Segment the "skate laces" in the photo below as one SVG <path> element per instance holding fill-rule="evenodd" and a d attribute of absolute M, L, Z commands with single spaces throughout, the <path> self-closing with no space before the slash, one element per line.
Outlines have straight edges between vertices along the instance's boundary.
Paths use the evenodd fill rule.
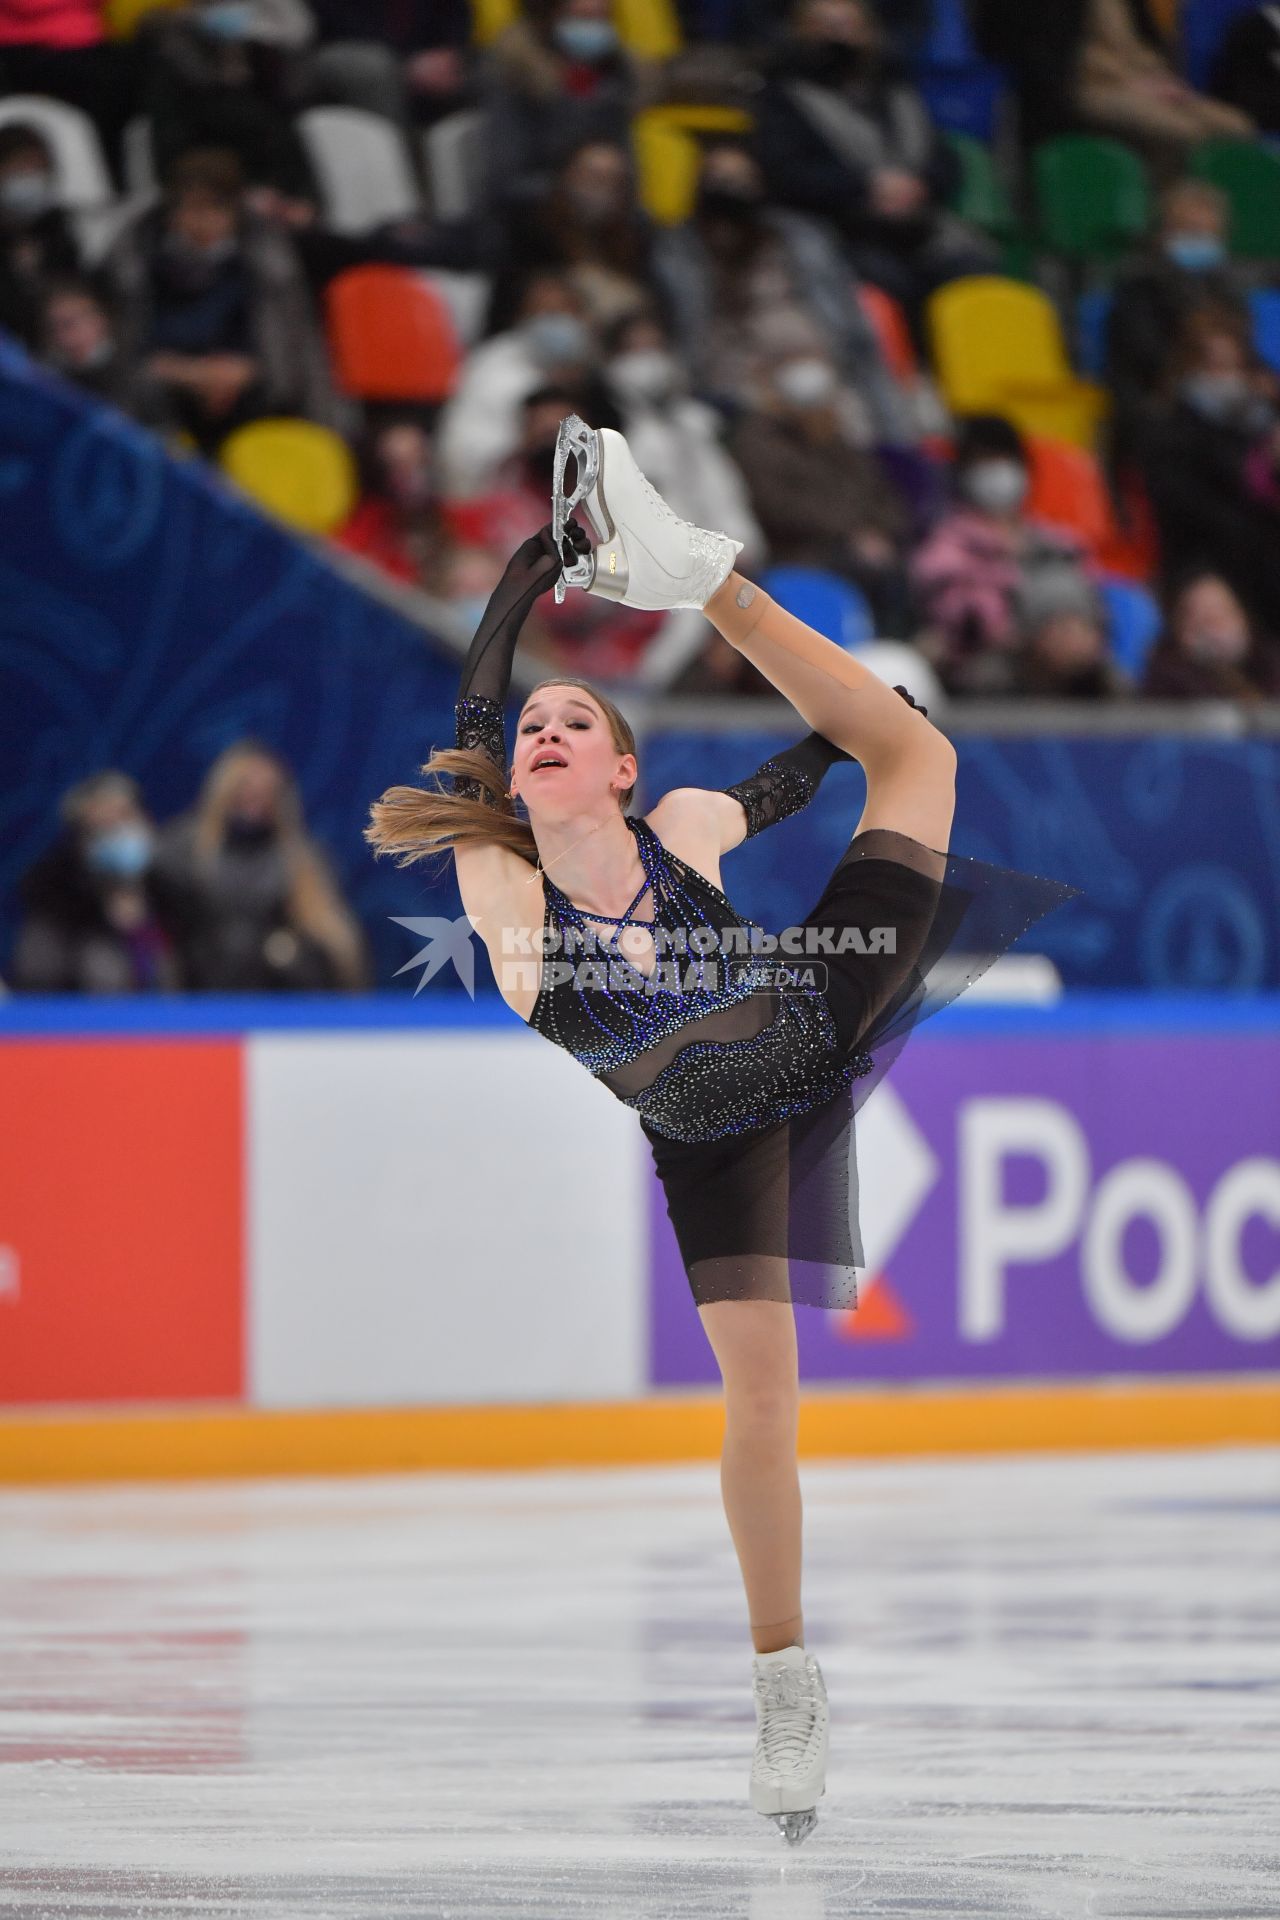
<path fill-rule="evenodd" d="M 754 1674 L 754 1693 L 762 1711 L 759 1733 L 759 1752 L 768 1765 L 796 1764 L 802 1760 L 819 1727 L 822 1703 L 816 1675 L 793 1667 L 779 1667 Z"/>

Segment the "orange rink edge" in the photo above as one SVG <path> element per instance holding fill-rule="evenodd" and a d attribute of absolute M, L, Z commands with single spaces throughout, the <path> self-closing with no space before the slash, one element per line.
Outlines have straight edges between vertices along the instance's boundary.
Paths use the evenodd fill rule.
<path fill-rule="evenodd" d="M 510 1470 L 658 1465 L 717 1459 L 723 1432 L 723 1402 L 718 1389 L 605 1402 L 264 1411 L 226 1402 L 194 1407 L 62 1409 L 0 1414 L 0 1483 L 27 1485 L 66 1482 L 408 1471 Z M 802 1458 L 870 1458 L 1221 1445 L 1280 1445 L 1280 1375 L 1145 1380 L 1118 1378 L 1067 1385 L 1037 1382 L 973 1387 L 805 1388 L 799 1417 Z"/>

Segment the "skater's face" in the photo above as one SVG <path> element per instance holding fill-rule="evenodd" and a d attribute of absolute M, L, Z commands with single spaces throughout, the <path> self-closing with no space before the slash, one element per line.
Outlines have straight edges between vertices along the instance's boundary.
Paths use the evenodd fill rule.
<path fill-rule="evenodd" d="M 599 809 L 603 801 L 621 805 L 620 796 L 636 783 L 636 757 L 618 752 L 605 713 L 582 687 L 549 685 L 535 692 L 523 708 L 517 728 L 510 788 L 512 795 L 523 799 L 532 819 L 561 820 Z M 539 766 L 552 757 L 562 764 Z"/>

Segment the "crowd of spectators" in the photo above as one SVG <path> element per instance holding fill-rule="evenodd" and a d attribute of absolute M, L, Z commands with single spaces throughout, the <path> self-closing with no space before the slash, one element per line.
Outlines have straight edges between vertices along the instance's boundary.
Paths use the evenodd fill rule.
<path fill-rule="evenodd" d="M 361 494 L 337 541 L 469 615 L 482 604 L 510 548 L 546 517 L 557 422 L 568 410 L 629 433 L 641 465 L 680 514 L 742 540 L 744 566 L 831 574 L 862 596 L 874 632 L 919 647 L 950 696 L 1191 697 L 1214 677 L 1168 671 L 1179 644 L 1172 602 L 1206 573 L 1245 611 L 1252 641 L 1221 683 L 1241 699 L 1273 693 L 1280 613 L 1280 382 L 1256 352 L 1248 297 L 1270 270 L 1231 259 L 1223 195 L 1185 172 L 1188 153 L 1205 136 L 1263 139 L 1278 115 L 1248 75 L 1247 47 L 1272 27 L 1246 13 L 1225 40 L 1215 95 L 1190 86 L 1143 0 L 1069 0 L 1049 11 L 969 0 L 969 30 L 1012 82 L 1022 145 L 1063 129 L 1100 128 L 1133 144 L 1163 190 L 1150 239 L 1114 272 L 1104 354 L 1110 409 L 1098 450 L 1121 522 L 1145 514 L 1164 637 L 1139 670 L 1115 657 L 1104 598 L 1107 557 L 1031 510 L 1033 454 L 1011 418 L 949 417 L 929 373 L 928 299 L 948 280 L 1005 271 L 997 240 L 953 212 L 960 160 L 911 75 L 937 0 L 876 10 L 871 0 L 687 1 L 683 49 L 664 61 L 639 57 L 622 41 L 611 0 L 530 0 L 481 47 L 465 0 L 195 0 L 146 8 L 131 37 L 112 37 L 98 0 L 0 0 L 0 90 L 57 97 L 89 112 L 123 188 L 131 133 L 144 128 L 157 189 L 129 200 L 107 243 L 93 248 L 60 199 L 56 156 L 38 124 L 0 123 L 0 323 L 70 380 L 209 459 L 246 422 L 296 415 L 346 436 L 358 455 Z M 451 394 L 438 406 L 356 403 L 342 389 L 326 349 L 323 291 L 345 268 L 370 261 L 472 276 L 486 304 Z M 318 102 L 351 106 L 395 125 L 418 166 L 422 131 L 464 113 L 479 121 L 471 207 L 442 218 L 420 166 L 424 211 L 357 234 L 334 229 L 297 117 Z M 666 225 L 641 206 L 630 134 L 638 111 L 672 100 L 748 108 L 748 132 L 703 134 L 689 218 Z M 536 611 L 527 644 L 547 664 L 625 682 L 663 622 L 575 594 Z M 745 662 L 725 667 L 709 643 L 676 688 L 766 691 Z M 921 371 L 904 378 L 863 295 L 895 302 Z"/>
<path fill-rule="evenodd" d="M 1137 666 L 1116 653 L 1108 555 L 1073 526 L 1034 512 L 1035 447 L 1005 413 L 949 415 L 930 369 L 929 301 L 948 281 L 1011 270 L 997 235 L 958 215 L 961 155 L 930 110 L 912 65 L 938 0 L 681 0 L 682 49 L 660 61 L 625 44 L 611 0 L 528 0 L 481 45 L 469 0 L 189 0 L 141 8 L 135 32 L 118 36 L 101 0 L 0 0 L 0 99 L 31 94 L 75 105 L 92 118 L 121 199 L 104 238 L 62 201 L 56 150 L 36 119 L 0 114 L 0 325 L 67 380 L 208 460 L 246 422 L 297 416 L 344 436 L 357 456 L 360 497 L 333 539 L 396 579 L 450 603 L 472 626 L 513 547 L 547 519 L 557 427 L 567 411 L 627 432 L 640 465 L 680 515 L 741 540 L 743 568 L 821 574 L 862 598 L 873 633 L 917 648 L 949 698 L 1254 700 L 1280 697 L 1280 379 L 1258 352 L 1251 300 L 1280 264 L 1233 257 L 1225 196 L 1188 164 L 1206 137 L 1261 143 L 1280 132 L 1276 8 L 1236 8 L 1207 93 L 1179 73 L 1169 8 L 1134 0 L 968 0 L 967 29 L 1010 87 L 1000 168 L 1014 207 L 1026 207 L 1036 141 L 1090 128 L 1129 143 L 1158 193 L 1151 231 L 1110 267 L 1101 370 L 1109 400 L 1096 451 L 1117 528 L 1146 527 L 1154 637 Z M 302 822 L 291 777 L 265 748 L 245 742 L 218 761 L 192 814 L 158 832 L 126 776 L 103 773 L 65 797 L 62 838 L 28 878 L 14 983 L 43 988 L 359 986 L 367 968 L 361 938 Z M 356 401 L 343 389 L 326 342 L 325 291 L 346 269 L 369 262 L 464 277 L 484 301 L 451 392 L 440 404 Z M 324 103 L 375 114 L 397 130 L 424 209 L 356 233 L 335 222 L 298 117 Z M 534 609 L 524 644 L 549 667 L 626 682 L 665 621 L 574 593 Z M 659 221 L 641 202 L 633 135 L 637 113 L 661 103 L 709 104 L 687 219 Z M 470 115 L 471 199 L 464 215 L 435 205 L 424 133 Z M 708 634 L 674 690 L 767 693 L 771 689 Z M 1063 328 L 1075 340 L 1073 271 L 1039 257 L 1021 269 L 1061 295 Z M 900 315 L 905 360 L 876 322 L 877 299 Z M 140 129 L 155 187 L 136 184 Z"/>

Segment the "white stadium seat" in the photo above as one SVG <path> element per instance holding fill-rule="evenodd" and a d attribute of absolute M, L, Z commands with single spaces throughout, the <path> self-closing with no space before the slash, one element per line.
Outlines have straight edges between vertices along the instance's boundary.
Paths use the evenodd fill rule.
<path fill-rule="evenodd" d="M 299 116 L 297 125 L 322 192 L 327 220 L 337 233 L 360 235 L 383 223 L 419 214 L 424 209 L 407 148 L 395 124 L 382 117 L 348 105 L 309 108 Z"/>

